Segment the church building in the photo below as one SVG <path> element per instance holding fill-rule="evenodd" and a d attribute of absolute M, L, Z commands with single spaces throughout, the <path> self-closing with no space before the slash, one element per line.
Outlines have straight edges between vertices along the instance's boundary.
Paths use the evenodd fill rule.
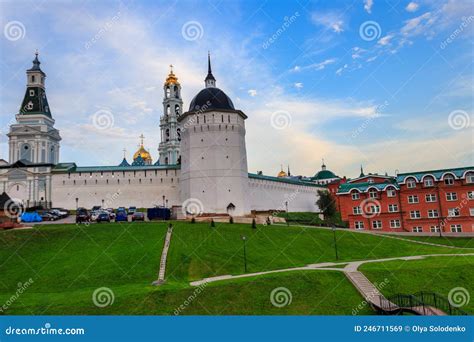
<path fill-rule="evenodd" d="M 212 72 L 210 56 L 208 56 L 208 72 L 204 82 L 205 86 L 191 101 L 188 110 L 184 112 L 180 83 L 172 68 L 163 85 L 163 110 L 156 136 L 159 157 L 154 163 L 150 153 L 144 145 L 144 136 L 130 163 L 125 156 L 120 164 L 109 166 L 79 166 L 73 162 L 60 162 L 60 133 L 54 126 L 55 122 L 47 100 L 45 85 L 46 74 L 40 69 L 40 62 L 36 53 L 32 68 L 26 70 L 27 84 L 23 101 L 8 134 L 9 142 L 9 161 L 0 160 L 0 191 L 6 192 L 11 198 L 27 207 L 63 207 L 69 209 L 99 205 L 112 208 L 134 206 L 147 208 L 157 206 L 173 208 L 184 213 L 226 214 L 243 217 L 253 212 L 273 210 L 305 211 L 319 212 L 316 202 L 318 190 L 326 189 L 318 182 L 298 178 L 266 176 L 260 173 L 248 173 L 245 121 L 249 119 L 246 113 L 236 108 L 230 98 L 216 86 L 217 82 Z"/>

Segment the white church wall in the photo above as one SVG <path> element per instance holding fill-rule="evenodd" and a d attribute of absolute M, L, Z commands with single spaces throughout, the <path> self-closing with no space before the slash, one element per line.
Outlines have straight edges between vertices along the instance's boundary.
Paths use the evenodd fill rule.
<path fill-rule="evenodd" d="M 180 204 L 179 193 L 179 181 L 180 171 L 172 169 L 166 170 L 103 171 L 62 173 L 54 173 L 52 179 L 53 187 L 52 198 L 53 206 L 62 207 L 68 209 L 75 209 L 79 207 L 91 208 L 96 205 L 115 208 L 122 206 L 126 207 L 133 206 L 149 208 L 158 205 L 165 205 L 169 207 Z"/>
<path fill-rule="evenodd" d="M 293 184 L 263 179 L 249 178 L 249 199 L 251 210 L 262 211 L 272 210 L 285 211 L 286 209 L 285 202 L 288 202 L 288 208 L 289 212 L 320 212 L 319 207 L 315 204 L 319 197 L 317 191 L 325 188 L 312 186 Z"/>

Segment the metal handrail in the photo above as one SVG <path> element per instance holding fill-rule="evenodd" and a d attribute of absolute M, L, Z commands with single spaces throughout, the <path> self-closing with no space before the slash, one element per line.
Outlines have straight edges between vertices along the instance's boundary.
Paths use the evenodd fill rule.
<path fill-rule="evenodd" d="M 400 293 L 386 298 L 382 296 L 380 298 L 380 309 L 386 313 L 394 312 L 398 308 L 394 308 L 392 304 L 397 305 L 399 309 L 415 311 L 412 309 L 421 307 L 425 316 L 430 307 L 436 308 L 443 311 L 449 315 L 467 315 L 469 314 L 459 308 L 454 306 L 443 296 L 437 293 L 421 291 L 413 294 L 402 294 Z"/>

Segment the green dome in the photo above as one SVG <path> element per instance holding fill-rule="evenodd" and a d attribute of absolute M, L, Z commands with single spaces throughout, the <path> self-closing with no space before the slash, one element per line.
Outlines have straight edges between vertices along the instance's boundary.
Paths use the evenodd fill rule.
<path fill-rule="evenodd" d="M 326 170 L 322 170 L 318 172 L 310 179 L 315 180 L 320 180 L 324 179 L 337 178 L 337 177 L 332 171 Z"/>

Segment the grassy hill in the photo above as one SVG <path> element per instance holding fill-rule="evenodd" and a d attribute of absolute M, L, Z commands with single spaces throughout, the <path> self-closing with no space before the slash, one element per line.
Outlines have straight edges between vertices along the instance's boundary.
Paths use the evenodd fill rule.
<path fill-rule="evenodd" d="M 294 227 L 260 226 L 256 229 L 240 224 L 218 224 L 215 229 L 204 223 L 176 222 L 168 258 L 167 283 L 159 288 L 149 285 L 156 279 L 166 228 L 166 223 L 126 223 L 96 224 L 88 226 L 64 225 L 39 226 L 30 230 L 0 232 L 0 303 L 9 302 L 20 284 L 32 279 L 32 285 L 9 305 L 6 312 L 10 314 L 170 314 L 195 290 L 189 286 L 189 281 L 217 275 L 244 273 L 243 245 L 242 236 L 247 236 L 248 271 L 253 272 L 300 266 L 308 264 L 335 260 L 332 231 L 328 230 Z M 347 303 L 359 303 L 362 299 L 342 274 L 328 271 L 280 274 L 251 280 L 246 279 L 209 285 L 183 314 L 213 314 L 219 312 L 230 314 L 254 313 L 259 314 L 350 314 L 352 309 Z M 337 231 L 340 260 L 355 260 L 434 253 L 458 253 L 462 250 L 422 245 L 388 238 L 345 231 Z M 270 289 L 280 286 L 291 288 L 293 284 L 296 292 L 293 307 L 275 310 L 273 306 L 268 306 Z M 91 299 L 94 289 L 108 286 L 115 294 L 114 304 L 105 308 L 96 308 Z M 308 298 L 302 300 L 305 292 Z"/>

